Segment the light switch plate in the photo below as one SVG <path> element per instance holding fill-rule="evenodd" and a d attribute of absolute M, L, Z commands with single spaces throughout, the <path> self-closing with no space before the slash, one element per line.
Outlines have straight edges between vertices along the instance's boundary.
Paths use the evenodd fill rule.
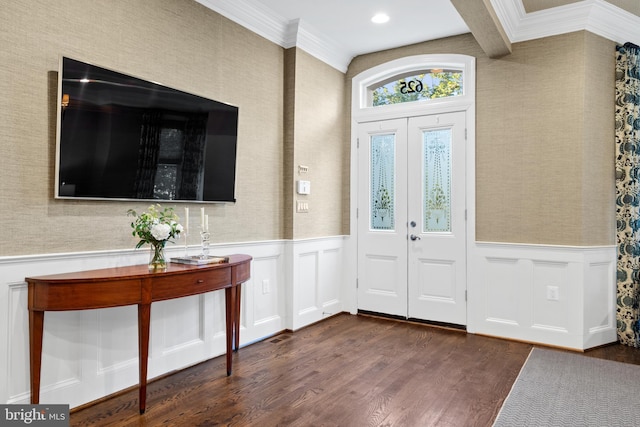
<path fill-rule="evenodd" d="M 299 180 L 298 182 L 298 186 L 297 190 L 298 194 L 305 195 L 311 194 L 310 193 L 310 181 L 303 180 Z"/>

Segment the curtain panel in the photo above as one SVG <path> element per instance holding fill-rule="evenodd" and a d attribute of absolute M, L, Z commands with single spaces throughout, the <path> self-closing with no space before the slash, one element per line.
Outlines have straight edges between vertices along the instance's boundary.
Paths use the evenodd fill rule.
<path fill-rule="evenodd" d="M 616 87 L 615 124 L 616 164 L 616 208 L 617 230 L 617 328 L 619 342 L 630 346 L 640 347 L 640 315 L 639 311 L 640 281 L 640 48 L 632 43 L 616 47 Z"/>

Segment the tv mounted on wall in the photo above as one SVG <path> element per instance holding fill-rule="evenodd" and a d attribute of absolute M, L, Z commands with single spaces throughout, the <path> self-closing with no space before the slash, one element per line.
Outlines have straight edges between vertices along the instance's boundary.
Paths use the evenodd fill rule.
<path fill-rule="evenodd" d="M 238 108 L 233 106 L 62 56 L 58 82 L 59 104 L 57 130 L 55 197 L 61 199 L 128 200 L 223 202 L 234 202 L 237 142 Z"/>

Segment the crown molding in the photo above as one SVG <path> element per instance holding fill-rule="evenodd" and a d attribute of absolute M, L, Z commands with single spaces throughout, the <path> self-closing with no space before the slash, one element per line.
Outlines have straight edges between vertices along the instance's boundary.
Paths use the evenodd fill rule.
<path fill-rule="evenodd" d="M 197 2 L 272 42 L 284 47 L 288 30 L 289 21 L 258 2 L 254 2 L 246 0 L 236 0 L 232 1 L 224 0 L 196 0 Z"/>
<path fill-rule="evenodd" d="M 274 43 L 286 49 L 293 47 L 297 47 L 305 51 L 323 62 L 344 73 L 354 55 L 346 50 L 339 44 L 323 35 L 299 19 L 289 20 L 274 12 L 260 2 L 248 0 L 196 0 L 197 2 Z"/>
<path fill-rule="evenodd" d="M 280 45 L 286 49 L 288 49 L 296 46 L 298 42 L 299 20 L 300 19 L 296 19 L 289 22 L 286 31 L 284 35 L 284 44 Z"/>
<path fill-rule="evenodd" d="M 592 14 L 589 18 L 587 25 L 587 30 L 618 43 L 623 44 L 627 42 L 631 42 L 640 46 L 640 17 L 632 14 L 602 1 L 598 1 L 594 6 Z M 592 17 L 597 15 L 598 19 Z"/>
<path fill-rule="evenodd" d="M 349 64 L 355 55 L 345 50 L 344 47 L 330 39 L 321 36 L 319 32 L 300 19 L 297 30 L 297 37 L 296 46 L 304 50 L 311 55 L 340 71 L 346 73 Z"/>
<path fill-rule="evenodd" d="M 514 43 L 578 31 L 586 30 L 618 43 L 631 42 L 640 46 L 640 18 L 603 0 L 585 0 L 527 14 L 521 0 L 490 0 L 493 7 L 510 41 Z M 196 0 L 197 2 L 276 44 L 284 48 L 298 47 L 330 66 L 344 73 L 355 54 L 344 49 L 344 47 L 299 19 L 290 20 L 282 16 L 255 0 Z"/>
<path fill-rule="evenodd" d="M 578 31 L 585 30 L 619 43 L 631 42 L 636 44 L 640 43 L 640 18 L 603 0 L 585 0 L 578 2 L 526 14 L 521 0 L 490 0 L 501 22 L 506 33 L 512 43 L 536 39 Z"/>

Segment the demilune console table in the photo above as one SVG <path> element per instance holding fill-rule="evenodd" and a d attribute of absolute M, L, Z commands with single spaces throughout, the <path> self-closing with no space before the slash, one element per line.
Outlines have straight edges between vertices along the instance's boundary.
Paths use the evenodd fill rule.
<path fill-rule="evenodd" d="M 231 255 L 228 262 L 218 264 L 192 265 L 169 263 L 166 272 L 150 272 L 147 265 L 138 265 L 25 278 L 28 286 L 31 403 L 39 404 L 44 318 L 44 312 L 93 309 L 134 305 L 138 305 L 139 379 L 139 408 L 142 415 L 146 408 L 146 391 L 151 302 L 200 294 L 221 289 L 225 289 L 226 331 L 226 353 L 227 375 L 232 375 L 232 352 L 239 347 L 239 332 L 241 284 L 250 278 L 250 262 L 252 257 L 248 255 Z"/>

